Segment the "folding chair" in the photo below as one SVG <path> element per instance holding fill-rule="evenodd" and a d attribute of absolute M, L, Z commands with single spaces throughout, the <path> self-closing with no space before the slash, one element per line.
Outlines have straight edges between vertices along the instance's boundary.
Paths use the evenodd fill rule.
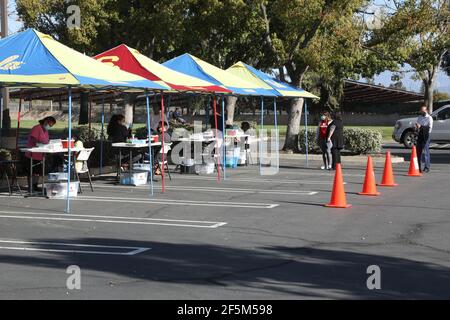
<path fill-rule="evenodd" d="M 78 181 L 80 181 L 79 175 L 87 173 L 88 176 L 91 189 L 92 193 L 94 191 L 93 187 L 90 173 L 88 165 L 88 160 L 94 148 L 88 148 L 90 149 L 85 149 L 80 151 L 76 159 L 75 166 L 75 173 L 76 171 Z M 81 170 L 77 170 L 76 166 L 76 162 L 77 162 L 82 160 L 83 164 Z M 81 183 L 79 183 L 80 194 L 82 191 Z"/>
<path fill-rule="evenodd" d="M 0 182 L 5 176 L 7 184 L 10 197 L 11 196 L 13 192 L 12 188 L 15 184 L 21 196 L 22 196 L 22 191 L 18 182 L 17 175 L 17 169 L 16 164 L 20 162 L 16 160 L 3 160 L 5 161 L 0 161 Z M 11 174 L 11 183 L 8 174 L 8 170 Z"/>
<path fill-rule="evenodd" d="M 168 164 L 167 155 L 168 153 L 171 149 L 171 143 L 165 143 L 164 148 L 163 146 L 159 152 L 160 155 L 164 154 L 164 163 L 158 159 L 157 165 L 157 169 L 158 169 L 162 172 L 161 166 L 164 165 L 165 169 L 166 169 L 170 180 L 171 180 L 171 176 L 170 171 Z"/>

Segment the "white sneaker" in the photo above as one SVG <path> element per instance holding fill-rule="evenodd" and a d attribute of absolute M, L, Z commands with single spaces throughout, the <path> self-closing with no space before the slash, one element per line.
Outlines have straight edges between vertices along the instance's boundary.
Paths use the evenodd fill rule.
<path fill-rule="evenodd" d="M 330 164 L 327 168 L 327 170 L 331 170 L 332 168 L 332 166 Z"/>
<path fill-rule="evenodd" d="M 327 168 L 324 166 L 319 167 L 322 169 L 320 170 L 325 170 Z"/>

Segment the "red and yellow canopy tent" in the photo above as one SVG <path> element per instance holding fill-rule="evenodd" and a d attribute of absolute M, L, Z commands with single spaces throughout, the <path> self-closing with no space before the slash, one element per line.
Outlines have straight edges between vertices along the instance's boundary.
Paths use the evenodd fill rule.
<path fill-rule="evenodd" d="M 137 50 L 122 44 L 95 56 L 94 58 L 106 64 L 137 75 L 164 86 L 167 86 L 176 92 L 189 92 L 213 94 L 228 94 L 233 92 L 222 86 L 170 69 L 143 55 Z M 162 128 L 164 131 L 165 111 L 164 94 L 161 92 L 161 116 Z M 165 183 L 164 166 L 161 167 L 162 173 L 161 177 L 162 183 L 162 192 L 165 192 Z M 165 142 L 162 138 L 162 148 L 164 149 Z M 162 163 L 165 161 L 163 152 L 162 157 Z M 218 171 L 218 176 L 220 179 L 220 174 Z"/>

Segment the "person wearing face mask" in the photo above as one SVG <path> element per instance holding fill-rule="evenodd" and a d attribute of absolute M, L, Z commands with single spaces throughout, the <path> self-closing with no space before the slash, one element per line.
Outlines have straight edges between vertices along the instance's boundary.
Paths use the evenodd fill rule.
<path fill-rule="evenodd" d="M 331 118 L 328 112 L 323 112 L 320 117 L 320 121 L 317 128 L 316 133 L 317 144 L 318 144 L 322 152 L 323 161 L 324 165 L 320 167 L 323 170 L 330 170 L 332 166 L 331 161 L 332 156 L 331 153 L 331 143 L 327 143 L 327 130 L 328 126 L 331 122 Z"/>
<path fill-rule="evenodd" d="M 27 148 L 31 148 L 36 147 L 38 143 L 45 144 L 49 144 L 49 129 L 56 124 L 56 119 L 53 117 L 47 117 L 41 120 L 40 120 L 38 124 L 33 127 L 27 139 Z M 43 161 L 44 155 L 41 153 L 35 153 L 25 152 L 25 158 L 32 159 L 33 171 L 34 175 L 32 178 L 33 181 L 28 181 L 29 185 L 32 184 L 33 190 L 37 190 L 37 181 L 41 172 L 42 167 L 38 164 Z M 25 168 L 29 171 L 29 164 L 25 164 Z"/>
<path fill-rule="evenodd" d="M 430 145 L 430 134 L 432 130 L 433 126 L 433 119 L 428 112 L 428 108 L 426 106 L 422 106 L 419 112 L 419 116 L 415 125 L 416 132 L 418 133 L 417 142 L 417 153 L 419 168 L 420 172 L 429 172 L 431 163 L 429 147 Z M 422 171 L 422 155 L 424 159 L 424 168 Z"/>

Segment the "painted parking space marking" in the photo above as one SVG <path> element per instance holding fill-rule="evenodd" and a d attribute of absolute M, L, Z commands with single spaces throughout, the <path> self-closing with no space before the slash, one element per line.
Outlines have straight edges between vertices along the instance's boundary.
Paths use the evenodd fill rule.
<path fill-rule="evenodd" d="M 109 255 L 133 256 L 149 250 L 152 248 L 121 246 L 98 245 L 61 242 L 45 242 L 35 241 L 13 240 L 0 240 L 0 250 L 36 251 L 56 253 L 71 253 L 86 254 Z"/>
<path fill-rule="evenodd" d="M 124 198 L 112 197 L 90 196 L 73 197 L 72 200 L 77 201 L 107 202 L 130 203 L 155 204 L 169 205 L 184 206 L 198 206 L 215 207 L 238 208 L 266 209 L 272 209 L 279 206 L 279 204 L 256 203 L 217 201 L 206 201 L 184 200 L 159 199 L 143 198 Z"/>
<path fill-rule="evenodd" d="M 241 178 L 234 178 L 232 177 L 228 180 L 224 180 L 224 182 L 253 182 L 260 183 L 283 184 L 303 184 L 326 185 L 330 185 L 334 182 L 332 180 L 328 181 L 304 180 L 292 180 L 281 178 L 279 180 L 271 179 L 263 179 Z M 193 180 L 203 180 L 216 181 L 216 178 L 208 177 L 179 177 L 176 179 Z M 364 177 L 364 175 L 354 175 L 360 177 Z M 322 175 L 320 174 L 314 174 L 312 175 Z M 352 176 L 347 174 L 344 176 Z M 343 183 L 346 184 L 346 182 Z"/>
<path fill-rule="evenodd" d="M 287 195 L 315 195 L 319 193 L 317 191 L 297 190 L 268 190 L 262 189 L 240 188 L 229 188 L 207 187 L 202 187 L 184 186 L 180 185 L 176 186 L 170 185 L 172 186 L 166 186 L 166 191 L 189 191 L 216 192 L 239 193 L 262 194 Z M 148 190 L 148 186 L 139 186 L 135 187 L 131 186 L 115 186 L 100 184 L 94 184 L 95 188 L 108 188 L 134 190 L 134 189 L 143 190 Z M 154 188 L 160 191 L 161 187 L 158 186 Z"/>
<path fill-rule="evenodd" d="M 114 216 L 90 215 L 79 214 L 53 213 L 32 212 L 0 211 L 0 218 L 18 219 L 41 220 L 66 221 L 85 222 L 92 222 L 109 223 L 124 224 L 147 225 L 169 226 L 180 227 L 203 228 L 217 228 L 226 225 L 226 222 L 202 221 L 171 219 L 145 218 L 132 217 Z"/>

